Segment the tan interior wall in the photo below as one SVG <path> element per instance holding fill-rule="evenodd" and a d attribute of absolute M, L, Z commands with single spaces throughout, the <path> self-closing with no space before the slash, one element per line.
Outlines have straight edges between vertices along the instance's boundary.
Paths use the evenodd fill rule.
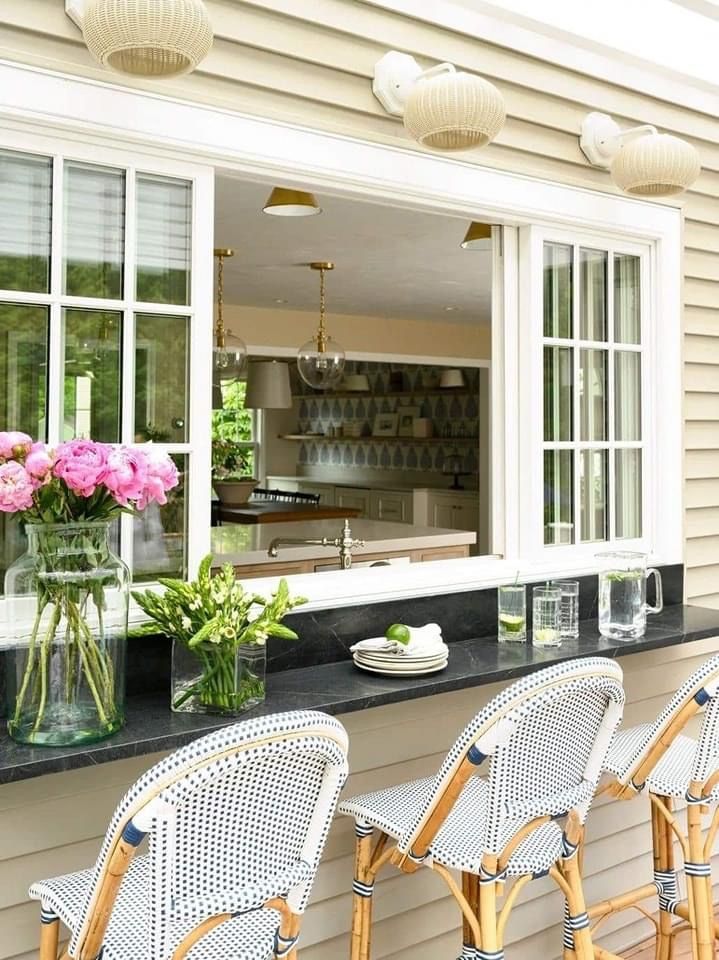
<path fill-rule="evenodd" d="M 343 315 L 328 313 L 327 322 L 330 334 L 348 352 L 403 356 L 490 359 L 490 327 L 477 324 L 436 323 L 403 319 Z M 259 346 L 297 348 L 312 337 L 317 327 L 318 317 L 316 312 L 268 309 L 227 304 L 225 308 L 225 320 L 229 329 L 238 335 L 248 344 Z"/>

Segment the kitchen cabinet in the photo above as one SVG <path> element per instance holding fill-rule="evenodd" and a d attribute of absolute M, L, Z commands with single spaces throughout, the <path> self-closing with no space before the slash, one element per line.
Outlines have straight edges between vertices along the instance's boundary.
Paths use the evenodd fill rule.
<path fill-rule="evenodd" d="M 384 490 L 372 490 L 370 497 L 370 519 L 406 523 L 412 523 L 413 515 L 413 495 L 411 491 Z"/>
<path fill-rule="evenodd" d="M 346 507 L 361 510 L 359 516 L 365 518 L 370 517 L 370 511 L 371 493 L 369 489 L 357 487 L 343 487 L 339 486 L 334 488 L 335 505 L 339 507 Z"/>
<path fill-rule="evenodd" d="M 415 492 L 415 508 L 414 515 L 416 523 L 448 529 L 476 531 L 479 525 L 479 499 L 476 493 L 444 491 L 423 490 Z"/>

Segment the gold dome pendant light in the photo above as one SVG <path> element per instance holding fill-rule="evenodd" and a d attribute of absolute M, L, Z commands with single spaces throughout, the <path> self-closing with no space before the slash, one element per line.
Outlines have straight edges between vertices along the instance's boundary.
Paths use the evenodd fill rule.
<path fill-rule="evenodd" d="M 263 212 L 269 215 L 288 217 L 302 217 L 320 214 L 322 210 L 313 194 L 308 192 L 279 187 L 274 187 L 263 208 Z"/>
<path fill-rule="evenodd" d="M 326 330 L 325 314 L 326 310 L 325 281 L 325 272 L 335 269 L 333 262 L 311 262 L 310 269 L 320 272 L 320 317 L 318 330 L 314 338 L 299 348 L 297 359 L 298 372 L 303 381 L 313 389 L 325 389 L 336 384 L 342 376 L 345 364 L 345 353 L 339 345 L 333 343 Z"/>
<path fill-rule="evenodd" d="M 488 247 L 487 241 L 491 239 L 492 233 L 490 224 L 473 221 L 469 226 L 463 240 L 460 244 L 461 248 L 470 250 L 487 249 Z"/>
<path fill-rule="evenodd" d="M 224 259 L 234 256 L 234 250 L 227 248 L 216 248 L 213 253 L 218 262 L 217 289 L 217 308 L 215 330 L 215 342 L 213 350 L 213 378 L 218 381 L 239 379 L 244 370 L 247 357 L 247 349 L 245 343 L 240 339 L 227 331 L 224 324 L 223 309 L 224 277 Z M 228 344 L 228 340 L 233 340 L 232 344 Z"/>
<path fill-rule="evenodd" d="M 125 74 L 148 77 L 170 77 L 188 73 L 195 69 L 208 53 L 213 43 L 213 30 L 203 0 L 88 0 L 80 23 L 84 39 L 91 54 L 104 66 Z"/>

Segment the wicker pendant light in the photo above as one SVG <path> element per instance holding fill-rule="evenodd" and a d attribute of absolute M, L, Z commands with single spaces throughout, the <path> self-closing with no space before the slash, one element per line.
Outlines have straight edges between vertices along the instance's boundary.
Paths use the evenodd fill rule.
<path fill-rule="evenodd" d="M 213 32 L 203 0 L 89 0 L 82 21 L 83 36 L 88 49 L 101 64 L 119 72 L 136 76 L 155 77 L 169 77 L 188 73 L 195 69 L 208 53 L 212 44 Z"/>
<path fill-rule="evenodd" d="M 493 84 L 479 76 L 458 71 L 450 64 L 441 64 L 421 74 L 408 95 L 404 111 L 404 126 L 413 138 L 423 145 L 437 150 L 452 151 L 484 146 L 495 138 L 505 124 L 506 114 L 503 97 Z"/>
<path fill-rule="evenodd" d="M 694 183 L 700 172 L 700 164 L 696 150 L 691 144 L 677 137 L 665 134 L 650 133 L 624 144 L 611 163 L 611 174 L 617 185 L 627 193 L 638 196 L 667 196 L 681 193 Z"/>

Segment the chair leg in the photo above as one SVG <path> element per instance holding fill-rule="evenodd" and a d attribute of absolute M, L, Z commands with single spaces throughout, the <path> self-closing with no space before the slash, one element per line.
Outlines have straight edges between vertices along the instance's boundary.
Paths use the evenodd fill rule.
<path fill-rule="evenodd" d="M 59 933 L 59 918 L 53 914 L 43 909 L 41 915 L 40 947 L 39 948 L 39 960 L 57 960 Z"/>
<path fill-rule="evenodd" d="M 462 893 L 470 906 L 475 916 L 479 916 L 479 879 L 475 873 L 462 872 Z M 463 947 L 459 960 L 475 960 L 477 945 L 470 925 L 463 913 L 463 935 L 462 939 Z"/>
<path fill-rule="evenodd" d="M 288 911 L 282 918 L 276 941 L 275 952 L 275 960 L 297 960 L 297 948 L 296 944 L 299 936 L 300 926 L 300 917 Z"/>
<path fill-rule="evenodd" d="M 373 885 L 370 869 L 372 854 L 372 838 L 373 828 L 357 823 L 356 831 L 355 870 L 353 888 L 353 907 L 350 949 L 350 960 L 369 960 L 371 945 L 371 920 Z"/>
<path fill-rule="evenodd" d="M 579 851 L 583 841 L 583 832 L 579 824 L 571 823 L 564 836 L 568 846 L 565 857 L 550 871 L 565 895 L 567 914 L 565 918 L 565 951 L 569 946 L 569 931 L 573 940 L 575 960 L 594 960 L 594 953 L 582 882 Z"/>
<path fill-rule="evenodd" d="M 671 828 L 654 803 L 651 803 L 651 821 L 654 865 L 654 878 L 658 888 L 659 915 L 655 954 L 656 960 L 671 960 L 673 953 L 673 926 L 672 919 L 679 897 L 674 861 L 673 837 Z M 671 798 L 657 797 L 670 813 L 672 809 Z"/>
<path fill-rule="evenodd" d="M 695 960 L 714 960 L 715 955 L 714 944 L 714 927 L 711 882 L 711 864 L 705 862 L 701 820 L 702 808 L 701 804 L 691 803 L 687 809 L 687 835 L 690 860 L 685 862 L 685 870 L 687 885 L 691 887 L 691 898 L 694 908 L 696 947 Z"/>
<path fill-rule="evenodd" d="M 478 883 L 478 910 L 481 938 L 481 944 L 477 955 L 480 960 L 504 960 L 504 952 L 498 931 L 497 914 L 497 889 L 498 885 L 496 881 Z M 489 873 L 494 873 L 496 869 L 496 858 L 493 862 L 485 857 L 484 865 Z"/>

